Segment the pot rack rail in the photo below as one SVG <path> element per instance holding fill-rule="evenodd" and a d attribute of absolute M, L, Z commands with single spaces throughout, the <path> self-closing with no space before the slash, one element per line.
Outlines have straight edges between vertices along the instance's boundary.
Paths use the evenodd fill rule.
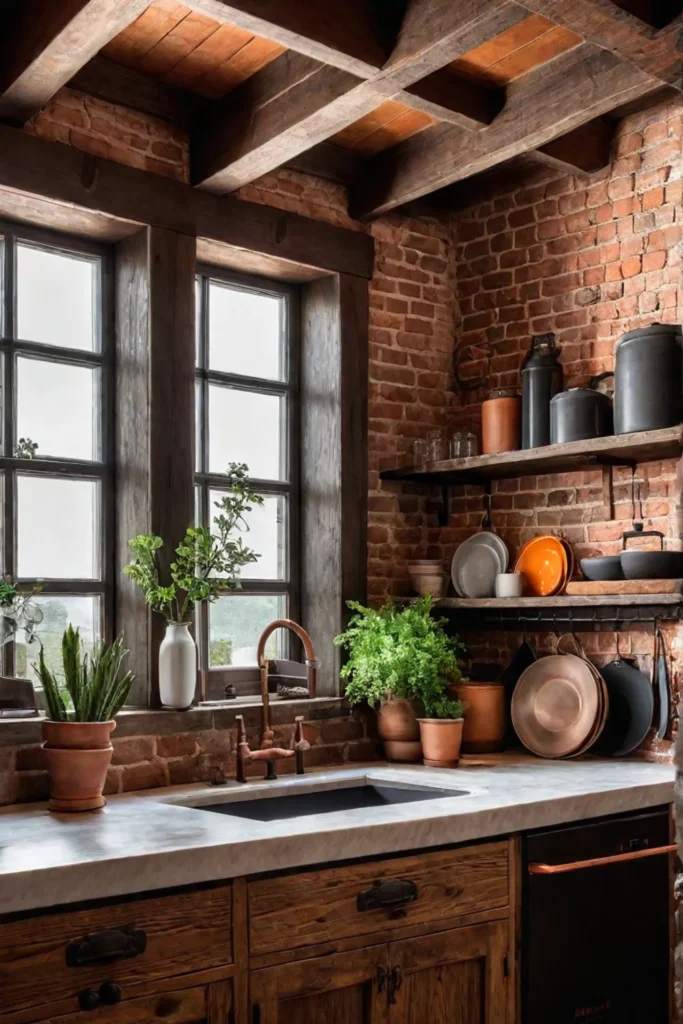
<path fill-rule="evenodd" d="M 434 603 L 437 612 L 444 615 L 454 626 L 471 630 L 520 630 L 596 632 L 618 630 L 653 625 L 658 622 L 683 620 L 683 594 L 658 594 L 654 595 L 613 595 L 597 597 L 563 596 L 544 598 L 531 597 L 510 599 L 488 598 L 481 599 L 447 598 Z"/>
<path fill-rule="evenodd" d="M 603 469 L 603 496 L 606 518 L 612 519 L 614 514 L 613 489 L 613 467 L 627 467 L 634 471 L 638 464 L 673 458 L 680 458 L 683 452 L 683 425 L 658 430 L 639 432 L 545 446 L 544 447 L 433 463 L 426 469 L 402 466 L 385 466 L 380 472 L 380 480 L 416 484 L 425 488 L 440 487 L 442 500 L 438 513 L 439 525 L 446 526 L 449 520 L 451 491 L 454 486 L 483 486 L 485 494 L 490 495 L 493 481 L 539 474 L 553 474 L 599 468 Z"/>

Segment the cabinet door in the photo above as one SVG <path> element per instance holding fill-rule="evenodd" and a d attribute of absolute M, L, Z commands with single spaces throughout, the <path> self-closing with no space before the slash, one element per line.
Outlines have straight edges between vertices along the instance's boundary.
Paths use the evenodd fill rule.
<path fill-rule="evenodd" d="M 250 977 L 250 995 L 252 1010 L 252 1024 L 388 1024 L 387 981 L 387 945 L 380 945 L 363 949 L 325 956 L 251 972 Z"/>
<path fill-rule="evenodd" d="M 394 943 L 389 945 L 391 1024 L 504 1024 L 507 1020 L 507 993 L 506 958 L 508 943 L 508 927 L 506 921 L 463 928 Z"/>

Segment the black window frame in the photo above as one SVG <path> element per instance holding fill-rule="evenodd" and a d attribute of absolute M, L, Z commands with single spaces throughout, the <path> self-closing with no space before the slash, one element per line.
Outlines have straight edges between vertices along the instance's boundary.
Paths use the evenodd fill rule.
<path fill-rule="evenodd" d="M 244 274 L 199 261 L 196 268 L 197 297 L 196 312 L 196 453 L 195 488 L 198 523 L 209 525 L 210 490 L 225 487 L 228 476 L 209 472 L 208 460 L 209 448 L 208 398 L 210 384 L 258 393 L 285 396 L 280 425 L 282 452 L 287 470 L 282 481 L 250 478 L 251 486 L 264 495 L 284 495 L 287 502 L 285 577 L 282 581 L 241 580 L 241 594 L 283 595 L 285 599 L 285 616 L 299 622 L 301 606 L 301 564 L 300 519 L 301 515 L 300 370 L 301 351 L 300 320 L 301 295 L 299 286 L 250 274 Z M 286 362 L 285 381 L 277 381 L 209 369 L 209 328 L 207 312 L 210 281 L 284 299 L 281 343 Z M 226 683 L 233 683 L 241 696 L 259 692 L 255 670 L 232 667 L 211 667 L 209 629 L 210 605 L 203 601 L 197 610 L 196 622 L 202 694 L 201 700 L 222 700 Z M 279 638 L 284 658 L 298 655 L 298 644 L 287 631 Z"/>
<path fill-rule="evenodd" d="M 110 246 L 65 233 L 0 219 L 0 244 L 2 256 L 2 306 L 0 324 L 0 346 L 2 397 L 0 460 L 3 482 L 2 517 L 3 541 L 0 555 L 3 573 L 17 580 L 22 591 L 39 587 L 41 596 L 92 596 L 100 599 L 99 633 L 102 638 L 111 641 L 114 629 L 114 535 L 115 521 L 114 498 L 114 363 L 115 341 L 113 278 L 113 253 Z M 100 485 L 96 535 L 99 578 L 94 580 L 72 578 L 50 579 L 17 576 L 17 538 L 18 534 L 17 475 L 31 475 L 48 478 L 98 481 Z M 98 428 L 100 446 L 100 460 L 78 460 L 39 455 L 31 460 L 14 457 L 17 406 L 16 365 L 18 356 L 28 356 L 48 362 L 93 368 L 100 374 Z M 97 260 L 101 266 L 97 281 L 96 303 L 99 346 L 89 351 L 20 339 L 17 332 L 16 243 Z M 2 647 L 2 674 L 14 675 L 16 652 L 14 642 Z"/>

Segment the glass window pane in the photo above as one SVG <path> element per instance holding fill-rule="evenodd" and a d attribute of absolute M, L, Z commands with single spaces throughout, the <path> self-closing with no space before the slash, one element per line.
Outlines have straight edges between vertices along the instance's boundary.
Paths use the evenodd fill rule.
<path fill-rule="evenodd" d="M 16 437 L 30 439 L 38 444 L 37 457 L 52 456 L 86 460 L 97 459 L 99 455 L 97 432 L 95 428 L 95 412 L 97 405 L 97 370 L 85 367 L 17 357 L 17 416 Z"/>
<path fill-rule="evenodd" d="M 281 325 L 284 312 L 284 301 L 282 297 L 247 291 L 212 280 L 209 284 L 209 369 L 273 380 L 285 380 L 285 367 L 282 352 L 282 338 Z"/>
<path fill-rule="evenodd" d="M 58 579 L 97 579 L 99 571 L 99 559 L 97 555 L 99 532 L 98 496 L 99 486 L 98 481 L 65 479 L 17 474 L 17 494 L 18 574 L 19 578 Z"/>
<path fill-rule="evenodd" d="M 284 468 L 281 464 L 281 407 L 285 400 L 282 396 L 257 393 L 211 385 L 209 389 L 209 473 L 226 473 L 230 462 L 243 462 L 248 464 L 250 477 L 267 480 L 278 480 L 284 477 Z"/>
<path fill-rule="evenodd" d="M 286 595 L 257 595 L 231 594 L 210 605 L 209 628 L 210 666 L 241 665 L 256 665 L 256 646 L 263 630 L 271 621 L 286 616 Z M 266 656 L 270 658 L 282 657 L 286 640 L 283 630 L 278 630 L 271 637 L 266 648 Z"/>
<path fill-rule="evenodd" d="M 246 546 L 252 549 L 259 557 L 257 562 L 246 565 L 241 572 L 241 578 L 249 580 L 286 580 L 286 497 L 279 495 L 264 495 L 264 506 L 253 506 L 252 511 L 245 516 L 248 529 L 239 535 Z M 224 492 L 213 490 L 209 494 L 210 503 L 209 507 L 211 523 L 219 512 L 215 504 L 221 500 Z"/>
<path fill-rule="evenodd" d="M 78 256 L 17 243 L 17 334 L 19 339 L 90 351 L 97 348 L 97 337 L 95 319 L 96 305 L 95 301 L 98 261 Z"/>
<path fill-rule="evenodd" d="M 69 623 L 79 628 L 84 649 L 88 651 L 92 649 L 93 643 L 100 639 L 100 597 L 94 596 L 52 595 L 48 596 L 40 595 L 34 599 L 44 617 L 36 630 L 36 640 L 27 647 L 23 634 L 17 635 L 15 651 L 15 671 L 17 676 L 38 681 L 32 664 L 38 660 L 39 643 L 43 644 L 46 664 L 63 679 L 61 652 L 61 642 L 63 633 Z"/>

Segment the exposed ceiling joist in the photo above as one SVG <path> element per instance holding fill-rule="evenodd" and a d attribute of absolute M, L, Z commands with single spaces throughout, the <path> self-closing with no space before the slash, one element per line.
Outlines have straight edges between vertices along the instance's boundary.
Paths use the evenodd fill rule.
<path fill-rule="evenodd" d="M 457 181 L 471 176 L 522 153 L 537 149 L 622 104 L 656 90 L 660 84 L 651 77 L 621 62 L 610 53 L 589 45 L 582 45 L 510 85 L 506 107 L 493 124 L 478 133 L 467 132 L 445 123 L 428 129 L 373 159 L 363 177 L 352 190 L 350 211 L 353 216 L 373 217 Z"/>
<path fill-rule="evenodd" d="M 455 59 L 526 16 L 522 8 L 495 0 L 467 0 L 464 4 L 452 5 L 446 37 L 427 34 L 420 46 L 416 43 L 412 46 L 410 60 L 405 57 L 364 79 L 355 78 L 337 67 L 306 63 L 307 58 L 299 54 L 285 54 L 259 72 L 215 108 L 216 114 L 195 133 L 192 182 L 217 193 L 230 191 L 291 160 L 314 145 L 334 135 L 377 107 L 385 99 L 400 94 L 448 61 Z M 474 121 L 475 106 L 467 101 L 464 90 L 459 96 L 464 118 Z M 458 111 L 458 99 L 454 91 L 451 121 Z M 427 0 L 427 4 L 442 5 L 444 0 Z M 412 104 L 412 94 L 405 94 L 406 99 Z M 423 14 L 429 15 L 423 1 Z"/>
<path fill-rule="evenodd" d="M 23 0 L 10 22 L 4 25 L 0 43 L 0 118 L 22 124 L 48 103 L 58 90 L 105 45 L 124 28 L 138 17 L 148 5 L 148 0 Z"/>
<path fill-rule="evenodd" d="M 637 4 L 620 4 L 611 0 L 524 0 L 524 6 L 534 13 L 544 16 L 582 36 L 587 41 L 605 49 L 666 84 L 683 89 L 683 56 L 678 42 L 683 28 L 683 15 L 673 13 L 682 6 L 667 0 L 642 0 Z M 661 11 L 668 7 L 673 19 L 663 30 L 659 31 L 626 9 L 627 5 L 642 10 L 644 16 L 645 9 L 650 6 L 653 11 Z"/>
<path fill-rule="evenodd" d="M 616 125 L 614 121 L 601 117 L 585 124 L 539 148 L 535 154 L 537 161 L 560 170 L 570 172 L 595 173 L 609 164 Z"/>

